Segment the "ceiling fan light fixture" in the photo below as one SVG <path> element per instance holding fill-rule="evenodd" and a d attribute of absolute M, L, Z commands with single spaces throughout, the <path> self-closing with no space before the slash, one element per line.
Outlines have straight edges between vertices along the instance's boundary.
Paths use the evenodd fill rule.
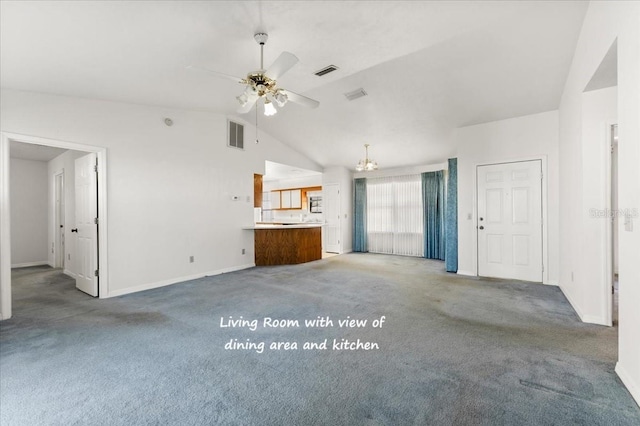
<path fill-rule="evenodd" d="M 247 94 L 243 92 L 242 94 L 236 97 L 241 106 L 245 106 L 247 104 L 248 100 L 248 98 Z"/>
<path fill-rule="evenodd" d="M 276 115 L 277 111 L 272 102 L 268 99 L 266 99 L 264 103 L 264 115 L 267 116 L 271 116 Z"/>
<path fill-rule="evenodd" d="M 273 97 L 275 102 L 277 103 L 279 107 L 283 107 L 287 102 L 288 98 L 286 94 L 281 92 L 282 91 L 277 91 Z"/>

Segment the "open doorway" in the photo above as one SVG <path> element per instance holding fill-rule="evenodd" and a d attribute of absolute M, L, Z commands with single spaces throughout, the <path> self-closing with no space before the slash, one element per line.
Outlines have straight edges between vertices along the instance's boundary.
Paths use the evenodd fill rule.
<path fill-rule="evenodd" d="M 105 148 L 27 136 L 2 133 L 0 139 L 0 192 L 3 202 L 0 208 L 0 319 L 9 319 L 12 314 L 12 294 L 11 267 L 16 264 L 12 261 L 12 240 L 11 207 L 13 199 L 11 195 L 11 145 L 18 144 L 32 150 L 38 150 L 37 145 L 52 151 L 58 150 L 58 157 L 64 157 L 65 153 L 69 153 L 68 163 L 73 164 L 77 158 L 91 154 L 98 161 L 95 170 L 99 177 L 94 188 L 95 198 L 97 203 L 95 216 L 96 230 L 101 236 L 95 249 L 96 295 L 104 297 L 108 296 L 107 240 L 108 236 L 107 229 L 106 152 Z M 73 275 L 70 265 L 74 257 L 71 252 L 71 242 L 70 233 L 74 228 L 71 223 L 69 191 L 74 190 L 74 186 L 70 181 L 70 172 L 74 167 L 59 164 L 46 169 L 48 191 L 47 200 L 49 218 L 47 220 L 46 258 L 38 263 L 52 266 L 64 267 L 65 274 Z M 98 264 L 102 269 L 98 282 Z"/>

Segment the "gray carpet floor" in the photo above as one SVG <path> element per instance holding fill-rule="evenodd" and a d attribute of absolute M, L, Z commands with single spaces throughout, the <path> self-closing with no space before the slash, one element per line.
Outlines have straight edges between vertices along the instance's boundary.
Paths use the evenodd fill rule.
<path fill-rule="evenodd" d="M 416 258 L 350 253 L 298 266 L 261 267 L 201 279 L 116 298 L 97 301 L 74 289 L 73 282 L 53 268 L 26 268 L 13 271 L 14 318 L 0 323 L 0 425 L 512 425 L 640 425 L 640 410 L 615 374 L 617 329 L 581 323 L 558 288 L 538 284 L 469 278 L 443 272 L 442 262 Z M 334 349 L 332 341 L 369 342 L 375 349 Z M 299 321 L 300 327 L 263 327 L 265 319 Z M 304 319 L 331 318 L 333 327 L 306 327 Z M 365 327 L 339 327 L 338 319 L 368 320 Z M 298 349 L 270 349 L 272 342 L 297 342 Z M 253 343 L 250 349 L 224 349 L 229 342 Z M 304 342 L 325 343 L 327 348 L 303 349 Z M 244 327 L 222 327 L 242 318 Z"/>

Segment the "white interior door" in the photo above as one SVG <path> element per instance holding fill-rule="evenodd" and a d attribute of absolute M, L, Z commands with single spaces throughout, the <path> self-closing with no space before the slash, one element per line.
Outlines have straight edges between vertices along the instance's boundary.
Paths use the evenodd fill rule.
<path fill-rule="evenodd" d="M 543 269 L 542 254 L 542 168 L 540 160 L 480 166 L 477 169 L 478 217 L 477 225 L 478 243 L 478 276 L 505 278 L 542 282 Z"/>
<path fill-rule="evenodd" d="M 75 214 L 77 238 L 76 243 L 76 288 L 92 296 L 98 296 L 98 250 L 97 199 L 97 155 L 92 153 L 75 160 Z"/>
<path fill-rule="evenodd" d="M 325 244 L 324 244 L 326 252 L 341 253 L 340 237 L 341 233 L 340 217 L 341 213 L 340 208 L 340 189 L 339 184 L 327 184 L 323 186 L 323 209 L 325 224 L 324 228 Z"/>

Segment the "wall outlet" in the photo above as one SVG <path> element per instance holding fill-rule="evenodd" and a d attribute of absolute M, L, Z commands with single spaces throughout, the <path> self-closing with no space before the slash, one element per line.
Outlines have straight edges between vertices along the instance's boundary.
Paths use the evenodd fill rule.
<path fill-rule="evenodd" d="M 70 254 L 68 254 L 68 260 L 70 260 Z"/>
<path fill-rule="evenodd" d="M 194 263 L 194 256 L 190 256 L 189 258 L 189 262 L 192 263 Z"/>
<path fill-rule="evenodd" d="M 245 251 L 244 247 L 242 250 L 242 254 L 244 255 L 246 251 Z"/>

